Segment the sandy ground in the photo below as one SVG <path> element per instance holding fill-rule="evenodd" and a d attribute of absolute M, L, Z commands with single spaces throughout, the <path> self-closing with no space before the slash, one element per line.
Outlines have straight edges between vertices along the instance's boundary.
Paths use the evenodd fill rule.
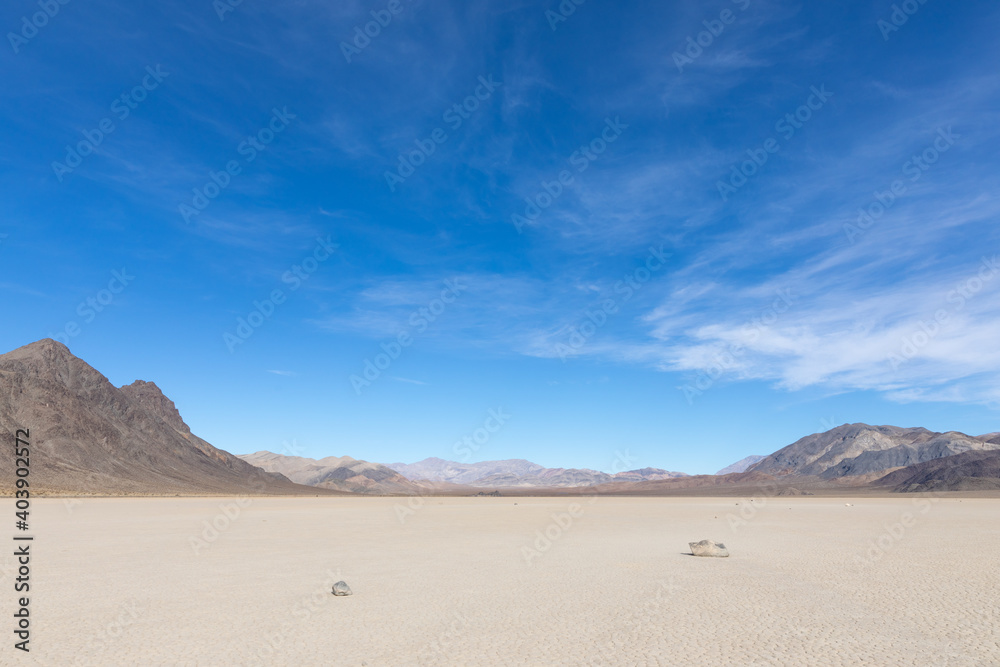
<path fill-rule="evenodd" d="M 224 500 L 218 498 L 35 500 L 32 509 L 32 650 L 29 656 L 13 649 L 12 548 L 0 556 L 0 603 L 5 624 L 0 664 L 75 665 L 458 665 L 910 665 L 946 667 L 1000 665 L 1000 500 L 939 499 L 775 498 L 768 499 L 492 498 L 411 499 L 323 498 Z M 688 542 L 705 538 L 725 542 L 733 555 L 726 560 L 686 556 Z M 347 580 L 355 595 L 335 598 L 327 592 L 337 579 Z M 215 521 L 218 534 L 204 528 Z"/>

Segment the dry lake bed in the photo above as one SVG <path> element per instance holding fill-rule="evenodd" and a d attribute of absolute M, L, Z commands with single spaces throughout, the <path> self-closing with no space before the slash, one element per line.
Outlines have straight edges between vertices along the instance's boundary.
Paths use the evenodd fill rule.
<path fill-rule="evenodd" d="M 32 502 L 31 654 L 13 649 L 16 565 L 10 548 L 0 559 L 3 617 L 8 619 L 0 665 L 332 665 L 337 666 L 734 665 L 783 666 L 902 665 L 946 667 L 1000 665 L 1000 499 L 900 498 L 465 498 L 45 499 Z M 730 558 L 693 558 L 687 543 L 707 538 L 727 544 Z M 329 589 L 338 580 L 347 581 L 354 595 L 334 598 Z"/>

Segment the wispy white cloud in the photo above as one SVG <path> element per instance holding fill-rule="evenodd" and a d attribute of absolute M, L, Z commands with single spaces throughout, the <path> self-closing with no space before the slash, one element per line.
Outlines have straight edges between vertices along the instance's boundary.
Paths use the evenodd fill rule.
<path fill-rule="evenodd" d="M 391 379 L 401 382 L 413 384 L 418 385 L 425 385 L 429 384 L 423 381 L 406 378 L 393 376 Z"/>

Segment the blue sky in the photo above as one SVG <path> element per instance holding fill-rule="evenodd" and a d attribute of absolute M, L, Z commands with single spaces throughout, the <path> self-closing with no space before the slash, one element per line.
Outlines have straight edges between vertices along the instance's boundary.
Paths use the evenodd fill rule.
<path fill-rule="evenodd" d="M 453 444 L 485 427 L 491 408 L 508 415 L 470 459 L 528 458 L 544 465 L 610 470 L 623 455 L 631 466 L 709 473 L 750 453 L 768 453 L 809 433 L 856 421 L 979 433 L 1000 430 L 1000 266 L 1000 73 L 1000 7 L 991 2 L 847 2 L 571 3 L 547 2 L 243 2 L 234 7 L 205 0 L 148 5 L 97 0 L 49 6 L 18 0 L 3 7 L 0 233 L 1 350 L 55 336 L 119 385 L 141 378 L 158 382 L 198 434 L 235 454 L 264 450 L 409 462 L 431 456 L 459 459 Z"/>

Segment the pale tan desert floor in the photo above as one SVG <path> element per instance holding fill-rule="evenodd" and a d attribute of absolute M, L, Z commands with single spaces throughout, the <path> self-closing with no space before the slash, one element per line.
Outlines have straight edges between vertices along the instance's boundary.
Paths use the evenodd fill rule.
<path fill-rule="evenodd" d="M 782 665 L 971 666 L 1000 665 L 1000 500 L 984 500 L 779 498 L 747 499 L 430 498 L 399 522 L 406 499 L 329 498 L 255 499 L 197 555 L 190 541 L 231 502 L 220 499 L 135 499 L 37 500 L 33 502 L 32 653 L 12 650 L 12 557 L 0 556 L 3 645 L 0 660 L 3 665 L 371 665 Z M 705 538 L 725 542 L 733 555 L 726 560 L 686 556 L 688 542 Z M 524 553 L 547 528 L 556 538 L 528 564 Z M 353 588 L 354 596 L 335 598 L 327 591 L 341 577 Z M 573 501 L 581 506 L 571 524 L 551 529 Z"/>

